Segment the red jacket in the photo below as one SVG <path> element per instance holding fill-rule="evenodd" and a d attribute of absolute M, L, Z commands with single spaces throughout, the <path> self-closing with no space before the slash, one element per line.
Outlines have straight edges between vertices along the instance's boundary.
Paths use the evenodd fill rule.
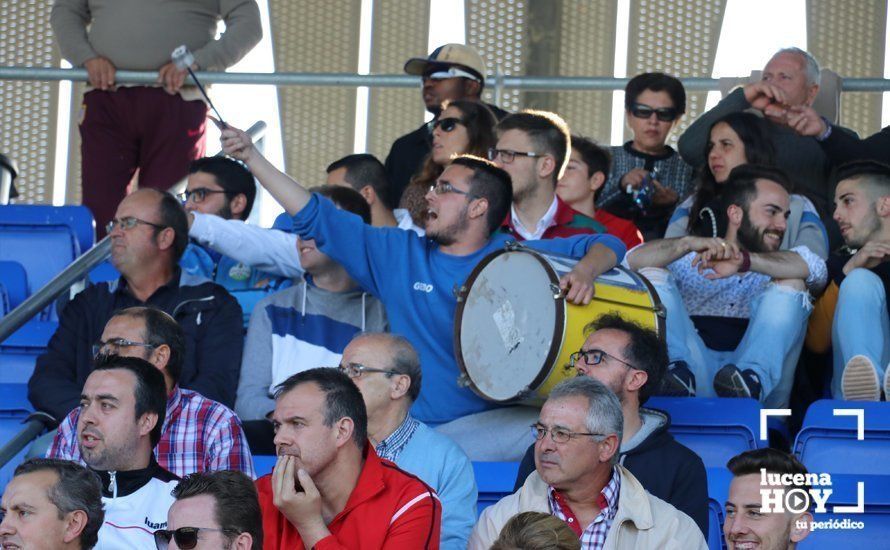
<path fill-rule="evenodd" d="M 438 549 L 440 539 L 441 503 L 433 490 L 417 478 L 401 470 L 392 462 L 379 458 L 372 446 L 366 445 L 365 462 L 357 483 L 344 508 L 327 526 L 332 535 L 315 544 L 315 550 L 367 550 Z M 274 506 L 270 474 L 256 481 L 263 518 L 264 550 L 305 550 L 297 529 Z"/>
<path fill-rule="evenodd" d="M 603 209 L 596 209 L 594 219 L 604 225 L 607 229 L 609 233 L 621 239 L 629 250 L 635 246 L 643 242 L 642 234 L 632 221 L 627 219 L 616 216 Z"/>

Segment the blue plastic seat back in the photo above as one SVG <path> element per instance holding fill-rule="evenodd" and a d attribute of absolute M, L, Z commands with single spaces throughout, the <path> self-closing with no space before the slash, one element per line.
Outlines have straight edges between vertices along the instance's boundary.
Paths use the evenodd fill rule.
<path fill-rule="evenodd" d="M 118 280 L 120 276 L 120 272 L 114 267 L 110 260 L 105 260 L 94 267 L 88 274 L 89 281 L 94 284 L 105 282 L 110 282 Z"/>
<path fill-rule="evenodd" d="M 878 548 L 885 548 L 890 540 L 890 475 L 850 475 L 836 474 L 831 476 L 832 486 L 832 494 L 828 497 L 825 513 L 814 513 L 814 520 L 821 523 L 822 528 L 814 530 L 808 537 L 798 544 L 799 549 L 813 549 L 874 550 Z M 857 482 L 863 482 L 864 513 L 834 513 L 834 506 L 855 506 L 859 503 Z M 853 527 L 852 522 L 862 523 Z M 838 522 L 831 525 L 826 522 Z M 846 522 L 846 528 L 840 528 Z"/>
<path fill-rule="evenodd" d="M 15 261 L 22 265 L 28 276 L 28 295 L 32 294 L 48 282 L 72 262 L 79 255 L 79 249 L 73 234 L 65 226 L 37 226 L 33 227 L 0 225 L 0 260 Z"/>
<path fill-rule="evenodd" d="M 702 459 L 706 467 L 724 468 L 729 459 L 743 451 L 758 448 L 760 404 L 752 399 L 714 398 L 683 398 L 653 397 L 646 402 L 645 407 L 662 410 L 670 414 L 671 418 L 670 432 L 678 441 L 698 454 Z"/>
<path fill-rule="evenodd" d="M 863 475 L 888 473 L 886 465 L 879 457 L 890 457 L 890 402 L 852 402 L 836 400 L 821 400 L 810 405 L 794 445 L 794 452 L 811 471 Z M 862 410 L 864 419 L 864 440 L 857 440 L 857 420 L 856 416 L 835 415 L 835 410 Z"/>
<path fill-rule="evenodd" d="M 494 504 L 504 497 L 513 493 L 513 489 L 519 469 L 519 462 L 472 462 L 478 490 L 477 511 L 477 516 L 487 507 Z"/>
<path fill-rule="evenodd" d="M 272 455 L 254 455 L 253 458 L 255 471 L 257 478 L 261 477 L 267 474 L 271 474 L 278 456 Z"/>
<path fill-rule="evenodd" d="M 95 222 L 91 212 L 87 207 L 80 205 L 53 206 L 41 205 L 2 205 L 0 209 L 0 226 L 10 226 L 14 225 L 29 227 L 52 226 L 66 226 L 75 238 L 78 248 L 78 255 L 90 249 L 95 243 Z"/>
<path fill-rule="evenodd" d="M 731 472 L 726 467 L 712 467 L 706 469 L 708 486 L 709 504 L 709 530 L 707 540 L 710 550 L 725 550 L 726 546 L 723 534 L 723 525 L 725 518 L 725 503 L 727 499 L 730 484 L 733 477 Z"/>
<path fill-rule="evenodd" d="M 57 322 L 33 320 L 26 324 L 0 344 L 0 383 L 26 384 L 32 375 L 37 357 L 45 352 L 47 344 L 58 326 Z M 0 403 L 1 408 L 4 403 Z"/>
<path fill-rule="evenodd" d="M 8 301 L 9 310 L 13 309 L 19 305 L 28 296 L 28 281 L 27 274 L 24 267 L 20 262 L 12 261 L 0 261 L 0 285 L 2 285 Z"/>
<path fill-rule="evenodd" d="M 4 444 L 23 429 L 22 423 L 33 410 L 27 399 L 27 386 L 23 384 L 6 384 L 0 383 L 0 445 Z M 8 463 L 0 469 L 0 494 L 11 477 L 15 468 L 22 461 L 27 447 Z"/>
<path fill-rule="evenodd" d="M 237 300 L 242 310 L 243 318 L 243 325 L 246 329 L 249 323 L 250 317 L 257 303 L 264 298 L 270 295 L 269 289 L 260 288 L 262 289 L 229 289 L 229 293 Z"/>

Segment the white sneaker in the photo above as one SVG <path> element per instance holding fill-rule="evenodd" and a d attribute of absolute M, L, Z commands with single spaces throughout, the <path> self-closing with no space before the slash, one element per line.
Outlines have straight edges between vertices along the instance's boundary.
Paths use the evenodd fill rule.
<path fill-rule="evenodd" d="M 881 388 L 876 369 L 870 359 L 862 355 L 856 355 L 847 362 L 842 375 L 842 394 L 844 400 L 859 401 L 879 401 Z"/>

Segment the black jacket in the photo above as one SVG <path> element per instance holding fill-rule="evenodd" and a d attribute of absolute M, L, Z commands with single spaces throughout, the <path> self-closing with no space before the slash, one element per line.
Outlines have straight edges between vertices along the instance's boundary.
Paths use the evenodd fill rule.
<path fill-rule="evenodd" d="M 690 516 L 700 528 L 707 539 L 708 531 L 708 495 L 706 471 L 700 457 L 688 448 L 677 442 L 669 432 L 670 418 L 668 414 L 662 411 L 651 409 L 641 409 L 641 414 L 657 415 L 663 419 L 662 425 L 650 434 L 645 440 L 629 451 L 621 454 L 619 461 L 635 476 L 649 493 L 669 503 L 679 510 Z M 522 486 L 529 474 L 535 469 L 534 452 L 533 444 L 525 454 L 519 468 L 515 490 Z"/>
<path fill-rule="evenodd" d="M 180 286 L 180 272 L 178 268 L 172 280 L 161 287 L 143 304 L 128 291 L 124 279 L 92 286 L 79 293 L 61 312 L 59 326 L 49 343 L 47 352 L 39 357 L 28 385 L 28 396 L 36 410 L 48 412 L 60 421 L 79 403 L 81 390 L 93 367 L 92 345 L 99 340 L 107 322 L 115 311 L 134 306 L 152 306 L 171 314 L 179 323 L 185 334 L 186 354 L 179 382 L 181 387 L 196 391 L 231 408 L 234 404 L 240 369 L 243 342 L 242 311 L 236 300 L 222 286 L 207 282 L 193 286 Z"/>
<path fill-rule="evenodd" d="M 415 130 L 398 138 L 393 144 L 385 162 L 385 167 L 389 183 L 393 194 L 394 204 L 398 204 L 402 193 L 409 183 L 411 178 L 420 168 L 425 158 L 431 151 L 432 127 L 432 121 L 424 124 Z M 510 113 L 491 104 L 486 104 L 492 111 L 499 121 Z"/>

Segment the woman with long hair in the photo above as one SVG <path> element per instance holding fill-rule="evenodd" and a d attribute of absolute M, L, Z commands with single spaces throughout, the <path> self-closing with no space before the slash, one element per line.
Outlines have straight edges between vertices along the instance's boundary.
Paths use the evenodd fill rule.
<path fill-rule="evenodd" d="M 425 198 L 430 186 L 434 184 L 454 156 L 469 153 L 486 159 L 488 149 L 496 144 L 494 128 L 497 120 L 491 110 L 483 103 L 470 100 L 454 100 L 444 102 L 443 108 L 433 126 L 431 152 L 424 161 L 418 173 L 413 176 L 401 199 L 400 207 L 408 209 L 416 225 L 425 227 L 425 213 L 427 209 Z"/>
<path fill-rule="evenodd" d="M 676 208 L 665 233 L 665 238 L 693 235 L 707 237 L 717 237 L 725 234 L 727 224 L 725 214 L 718 206 L 723 187 L 733 169 L 743 164 L 754 164 L 775 166 L 776 151 L 762 118 L 750 112 L 737 112 L 726 115 L 714 123 L 710 130 L 706 153 L 707 163 L 699 170 L 696 191 Z M 822 258 L 826 258 L 828 254 L 827 233 L 812 202 L 802 194 L 791 194 L 790 213 L 781 248 L 785 250 L 803 245 Z"/>

